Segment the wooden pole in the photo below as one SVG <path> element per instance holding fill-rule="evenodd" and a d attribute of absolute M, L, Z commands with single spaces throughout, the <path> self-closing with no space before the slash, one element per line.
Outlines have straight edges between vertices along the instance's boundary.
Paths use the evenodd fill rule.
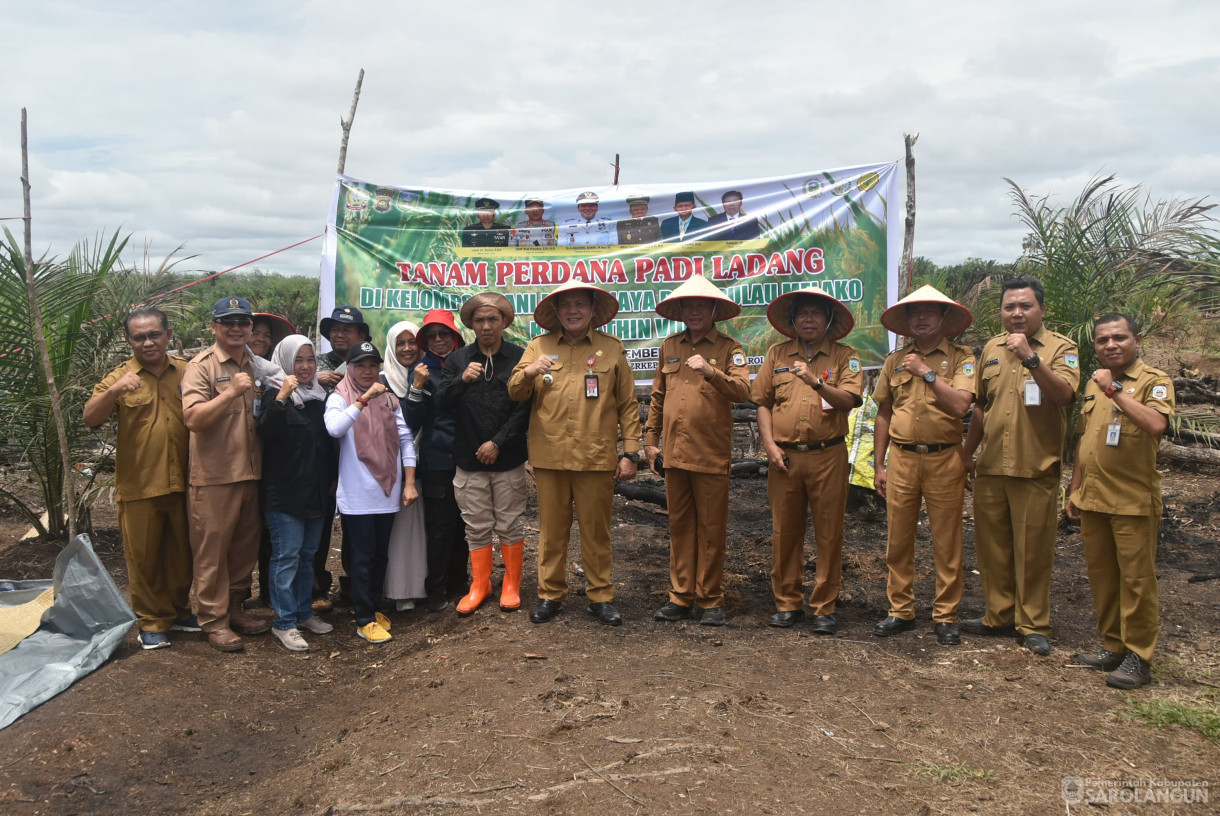
<path fill-rule="evenodd" d="M 613 184 L 616 188 L 619 184 L 620 164 L 620 154 L 616 153 L 615 157 L 615 161 L 613 165 L 614 169 Z"/>
<path fill-rule="evenodd" d="M 61 452 L 68 533 L 69 542 L 76 536 L 76 516 L 74 474 L 58 389 L 55 380 L 36 292 L 32 251 L 31 187 L 29 181 L 27 126 L 27 111 L 22 107 L 21 116 L 22 181 L 24 204 L 24 260 L 26 284 L 35 337 L 46 379 Z"/>
<path fill-rule="evenodd" d="M 913 147 L 920 136 L 916 134 L 904 134 L 906 175 L 907 181 L 906 216 L 903 253 L 899 271 L 899 287 L 898 298 L 905 297 L 911 290 L 913 267 L 913 248 L 916 211 L 915 165 Z"/>
<path fill-rule="evenodd" d="M 345 165 L 349 136 L 357 107 L 364 75 L 364 69 L 360 69 L 359 75 L 355 88 L 348 118 L 345 120 L 341 118 L 340 123 L 343 132 L 337 172 L 342 175 L 345 170 Z"/>

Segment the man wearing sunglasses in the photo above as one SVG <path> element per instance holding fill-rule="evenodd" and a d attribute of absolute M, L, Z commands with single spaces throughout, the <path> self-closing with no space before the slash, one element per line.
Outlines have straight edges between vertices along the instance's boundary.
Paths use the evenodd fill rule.
<path fill-rule="evenodd" d="M 256 434 L 254 412 L 255 368 L 247 349 L 252 330 L 252 311 L 248 301 L 238 297 L 223 297 L 214 306 L 211 328 L 216 343 L 190 361 L 182 380 L 183 414 L 190 437 L 189 516 L 199 623 L 214 649 L 229 652 L 244 648 L 240 634 L 261 634 L 271 629 L 268 621 L 248 616 L 240 605 L 249 588 L 257 557 L 261 525 L 258 490 L 261 473 L 261 445 Z"/>
<path fill-rule="evenodd" d="M 140 644 L 146 651 L 170 646 L 169 631 L 199 631 L 190 609 L 189 593 L 192 577 L 192 561 L 187 529 L 187 473 L 188 433 L 183 423 L 180 384 L 188 362 L 166 353 L 173 334 L 163 311 L 147 306 L 134 309 L 125 320 L 125 335 L 134 355 L 98 383 L 84 409 L 84 423 L 96 429 L 111 416 L 117 417 L 115 498 L 127 567 L 132 607 L 138 616 Z"/>

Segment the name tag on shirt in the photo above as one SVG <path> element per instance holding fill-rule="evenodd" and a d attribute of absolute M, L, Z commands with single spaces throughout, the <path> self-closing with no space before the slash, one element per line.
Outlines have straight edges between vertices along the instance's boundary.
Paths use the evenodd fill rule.
<path fill-rule="evenodd" d="M 595 399 L 599 397 L 599 382 L 597 374 L 589 374 L 585 376 L 586 398 L 591 399 Z"/>
<path fill-rule="evenodd" d="M 1037 406 L 1041 405 L 1041 392 L 1040 388 L 1035 380 L 1031 379 L 1025 381 L 1024 392 L 1024 406 Z"/>

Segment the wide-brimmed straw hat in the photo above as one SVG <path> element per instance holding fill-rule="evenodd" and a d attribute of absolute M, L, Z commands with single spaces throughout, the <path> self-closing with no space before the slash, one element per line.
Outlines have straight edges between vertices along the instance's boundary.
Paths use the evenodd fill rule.
<path fill-rule="evenodd" d="M 778 297 L 770 303 L 767 309 L 767 318 L 775 330 L 788 338 L 796 338 L 797 334 L 792 324 L 792 306 L 798 296 L 807 295 L 824 301 L 832 307 L 832 318 L 826 337 L 831 340 L 839 340 L 849 335 L 854 326 L 854 318 L 847 306 L 818 287 L 810 287 L 800 290 L 786 293 Z"/>
<path fill-rule="evenodd" d="M 693 275 L 691 278 L 672 291 L 669 296 L 656 305 L 656 311 L 661 317 L 676 321 L 680 321 L 681 300 L 685 298 L 701 298 L 715 301 L 716 307 L 713 317 L 715 321 L 734 318 L 741 313 L 742 307 L 727 296 L 713 283 L 701 275 Z"/>
<path fill-rule="evenodd" d="M 946 307 L 941 327 L 946 336 L 954 336 L 962 333 L 973 324 L 973 315 L 969 310 L 930 285 L 925 285 L 907 296 L 883 312 L 880 320 L 883 326 L 896 334 L 907 337 L 912 336 L 907 317 L 907 306 L 919 303 L 929 303 Z"/>
<path fill-rule="evenodd" d="M 619 306 L 617 299 L 608 292 L 594 285 L 578 280 L 571 280 L 563 284 L 539 301 L 534 311 L 534 321 L 542 328 L 549 331 L 560 331 L 561 327 L 556 310 L 557 297 L 566 292 L 585 290 L 592 294 L 594 299 L 590 329 L 596 329 L 610 322 L 618 312 Z"/>
<path fill-rule="evenodd" d="M 253 314 L 253 321 L 257 323 L 261 319 L 268 323 L 270 330 L 273 347 L 289 336 L 297 333 L 295 326 L 287 319 L 279 315 L 270 313 L 257 312 Z"/>
<path fill-rule="evenodd" d="M 463 324 L 469 328 L 474 328 L 473 323 L 474 312 L 479 308 L 488 306 L 496 308 L 502 313 L 505 328 L 513 322 L 515 315 L 515 311 L 511 303 L 504 295 L 494 292 L 483 292 L 470 297 L 462 306 L 460 312 L 460 318 Z"/>

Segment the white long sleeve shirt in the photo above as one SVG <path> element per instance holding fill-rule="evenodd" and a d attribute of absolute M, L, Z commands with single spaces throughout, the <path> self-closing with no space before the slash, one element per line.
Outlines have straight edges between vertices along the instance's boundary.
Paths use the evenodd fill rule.
<path fill-rule="evenodd" d="M 358 456 L 352 429 L 361 412 L 358 406 L 348 404 L 340 394 L 334 393 L 327 400 L 324 420 L 329 435 L 340 440 L 339 469 L 337 503 L 340 513 L 351 515 L 395 513 L 401 508 L 403 468 L 416 466 L 416 456 L 411 432 L 404 419 L 400 406 L 395 411 L 399 442 L 399 460 L 393 488 L 388 496 Z"/>

